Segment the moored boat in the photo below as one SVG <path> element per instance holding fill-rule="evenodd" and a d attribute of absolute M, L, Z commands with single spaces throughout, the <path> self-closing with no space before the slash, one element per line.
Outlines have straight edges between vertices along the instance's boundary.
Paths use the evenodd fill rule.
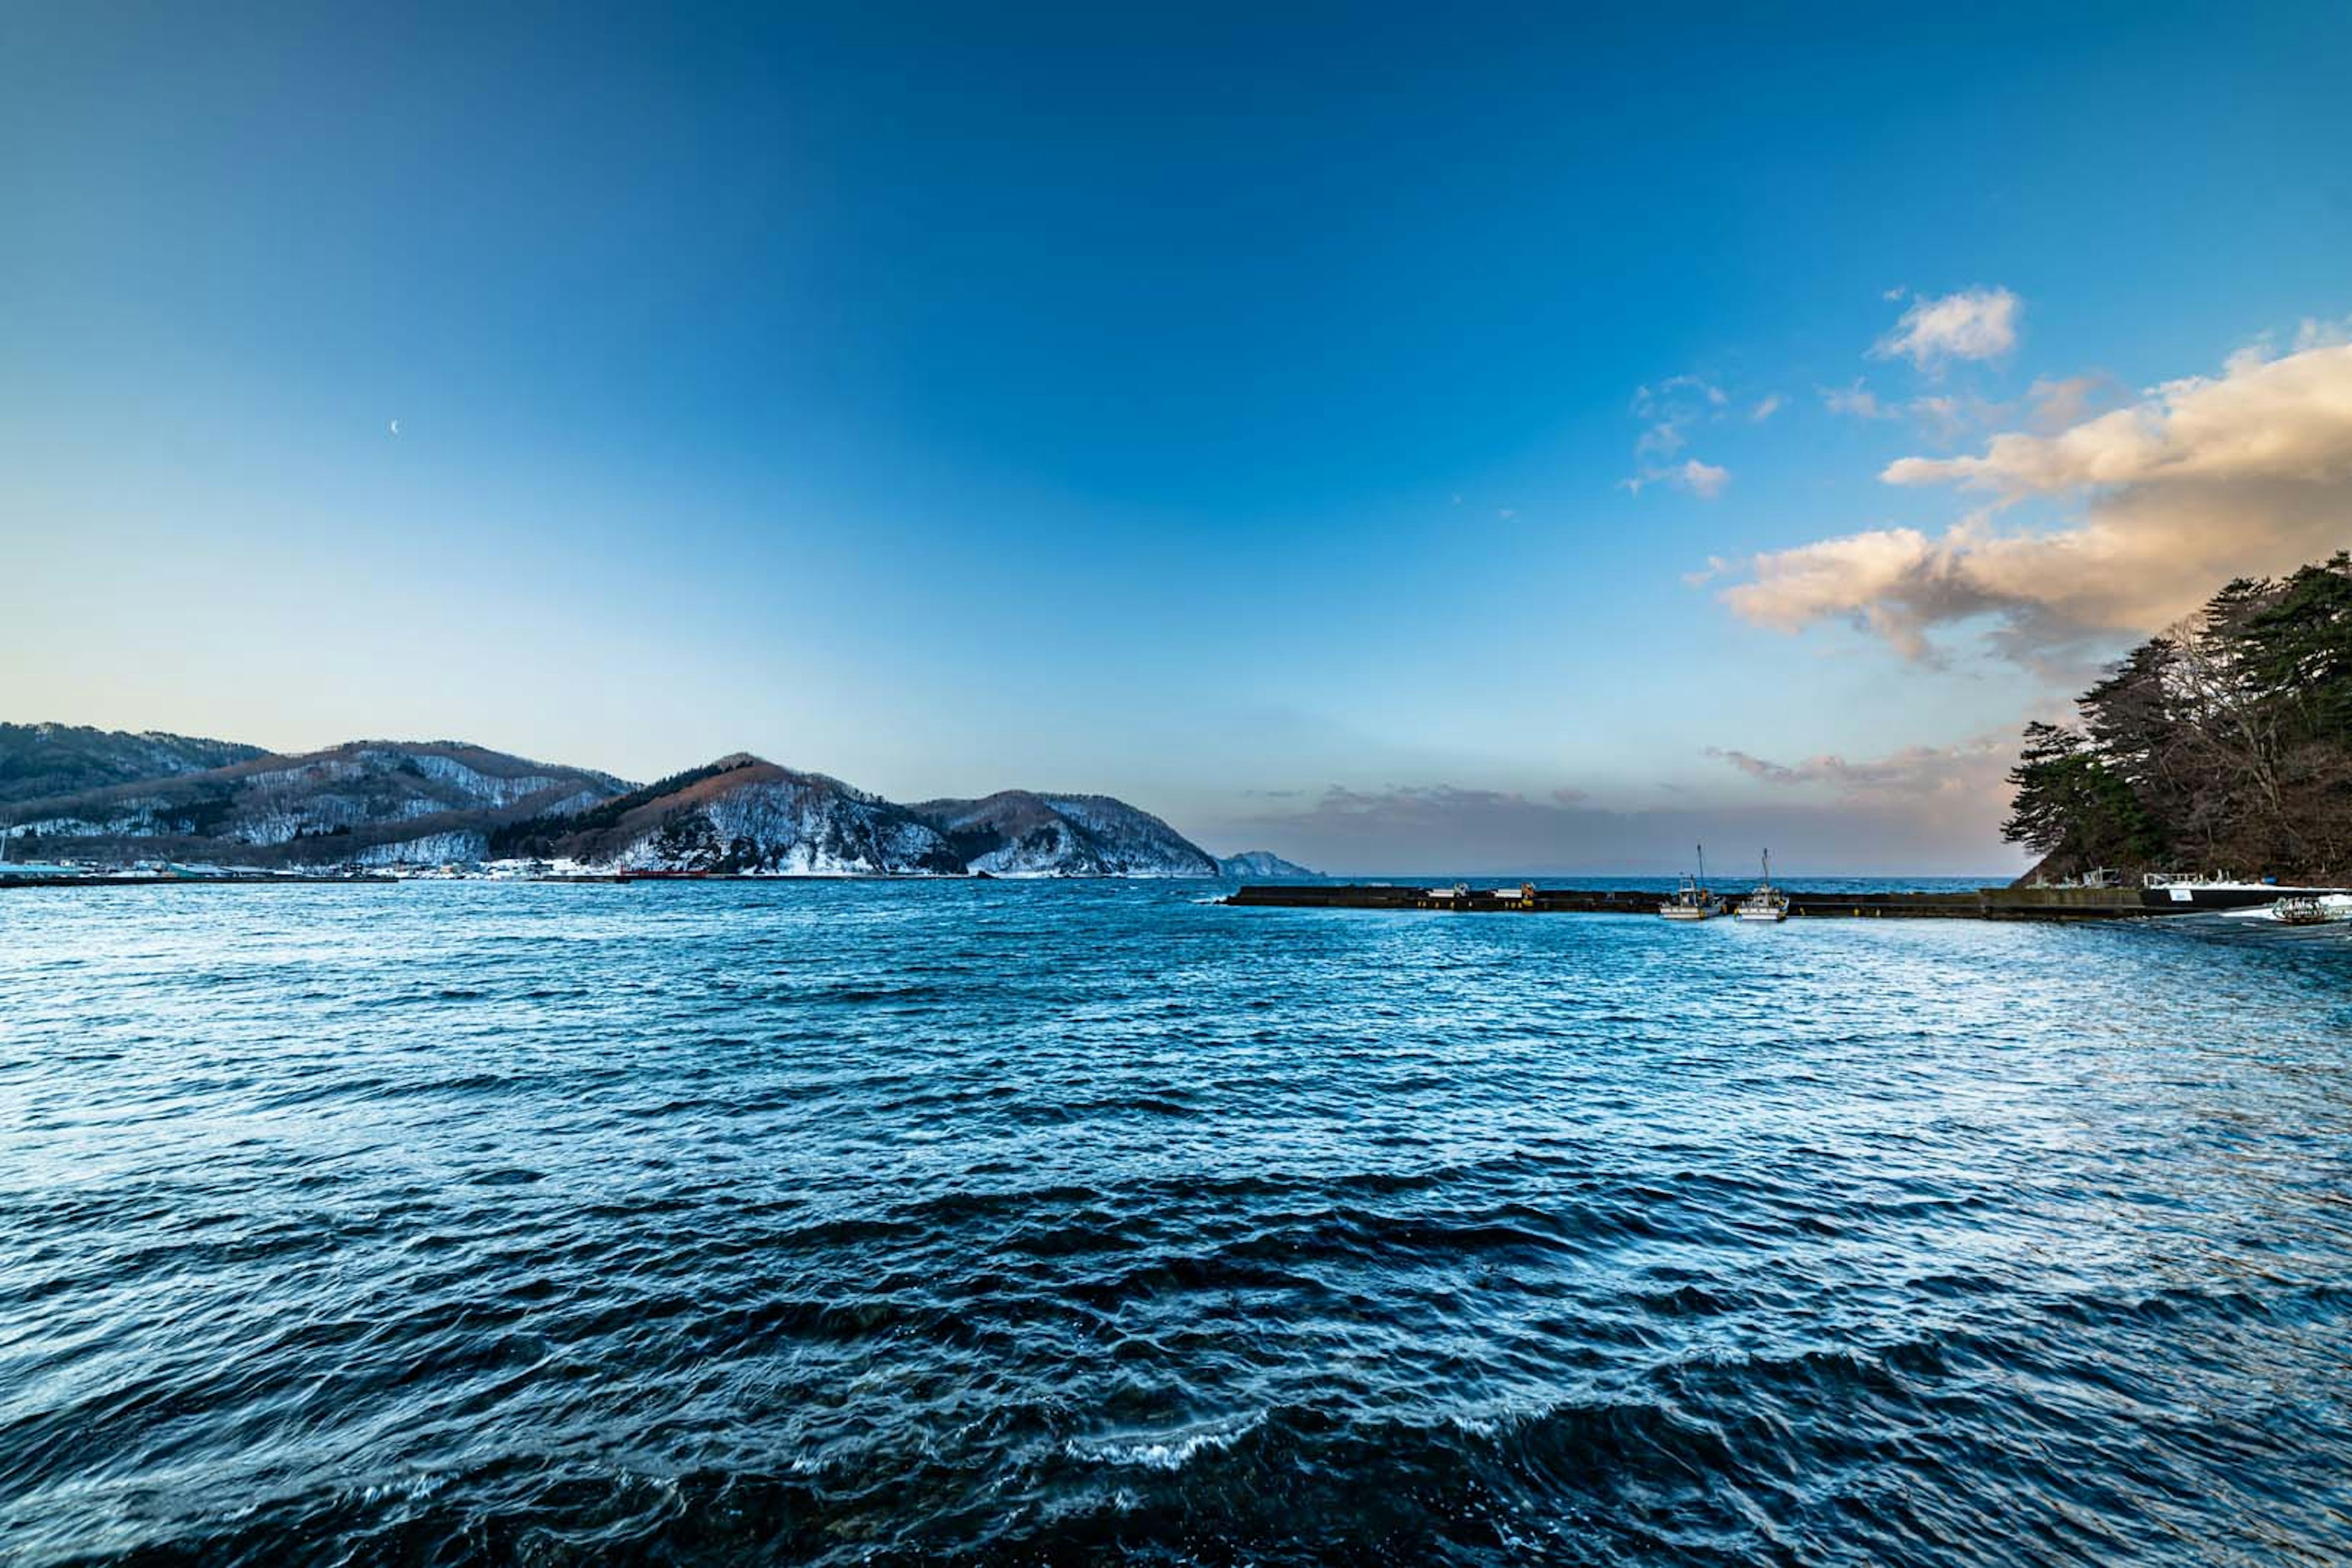
<path fill-rule="evenodd" d="M 1693 921 L 1706 920 L 1720 912 L 1719 902 L 1704 882 L 1704 857 L 1702 845 L 1698 851 L 1698 873 L 1695 876 L 1685 875 L 1681 878 L 1676 891 L 1660 904 L 1659 914 L 1669 921 Z"/>
<path fill-rule="evenodd" d="M 2352 897 L 2337 895 L 2294 896 L 2283 898 L 2268 908 L 2269 918 L 2282 924 L 2305 926 L 2352 921 Z"/>
<path fill-rule="evenodd" d="M 2297 891 L 2276 898 L 2266 903 L 2221 911 L 2226 919 L 2305 926 L 2352 921 L 2352 893 L 2335 891 Z"/>
<path fill-rule="evenodd" d="M 1790 900 L 1787 895 L 1773 886 L 1770 876 L 1769 848 L 1763 852 L 1763 879 L 1738 906 L 1735 912 L 1738 919 L 1747 921 L 1773 922 L 1784 921 L 1790 913 Z"/>

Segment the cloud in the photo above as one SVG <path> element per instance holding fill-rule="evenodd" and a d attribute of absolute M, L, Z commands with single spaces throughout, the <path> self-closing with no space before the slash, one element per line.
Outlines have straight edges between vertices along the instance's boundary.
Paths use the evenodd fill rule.
<path fill-rule="evenodd" d="M 1641 457 L 1670 457 L 1686 445 L 1686 437 L 1678 425 L 1667 422 L 1655 425 L 1645 431 L 1636 443 L 1635 453 Z"/>
<path fill-rule="evenodd" d="M 1785 400 L 1782 395 L 1776 392 L 1767 395 L 1753 406 L 1748 416 L 1749 420 L 1754 423 L 1760 423 L 1769 419 L 1783 406 Z"/>
<path fill-rule="evenodd" d="M 1671 461 L 1688 446 L 1690 429 L 1697 424 L 1721 419 L 1729 396 L 1722 388 L 1696 374 L 1678 374 L 1652 386 L 1646 384 L 1637 388 L 1630 405 L 1632 414 L 1650 422 L 1634 445 L 1634 455 L 1643 467 L 1634 477 L 1619 482 L 1631 494 L 1637 495 L 1649 485 L 1668 483 L 1711 500 L 1729 479 L 1728 470 L 1692 459 L 1677 464 Z"/>
<path fill-rule="evenodd" d="M 1977 361 L 1997 359 L 2008 354 L 2016 345 L 2021 300 L 2006 288 L 1975 288 L 1936 299 L 1915 298 L 1892 331 L 1873 346 L 1873 355 L 1885 358 L 1907 357 L 1921 371 L 1934 370 L 1952 359 Z"/>
<path fill-rule="evenodd" d="M 1717 499 L 1727 486 L 1732 477 L 1729 468 L 1692 459 L 1676 466 L 1647 468 L 1636 476 L 1619 483 L 1632 494 L 1638 495 L 1643 488 L 1662 484 L 1685 490 L 1706 501 Z"/>
<path fill-rule="evenodd" d="M 1909 409 L 1932 438 L 1948 444 L 1958 441 L 1969 426 L 1963 405 L 1956 398 L 1947 395 L 1922 397 L 1913 400 Z"/>
<path fill-rule="evenodd" d="M 1631 405 L 1633 414 L 1640 417 L 1676 418 L 1687 423 L 1695 405 L 1722 407 L 1727 401 L 1727 393 L 1700 375 L 1678 374 L 1657 384 L 1654 387 L 1646 384 L 1636 387 Z"/>
<path fill-rule="evenodd" d="M 1981 734 L 1951 746 L 1920 746 L 1905 749 L 1879 758 L 1853 762 L 1836 754 L 1821 754 L 1783 765 L 1739 750 L 1710 748 L 1706 754 L 1727 763 L 1752 778 L 1777 787 L 1824 786 L 1841 799 L 1858 800 L 1887 794 L 1916 799 L 1929 796 L 1983 797 L 2004 806 L 2007 799 L 2006 775 L 2014 759 L 2015 739 L 2005 732 Z"/>
<path fill-rule="evenodd" d="M 1915 397 L 1903 408 L 1924 437 L 1948 448 L 1978 431 L 1995 425 L 2012 412 L 2011 405 L 1993 403 L 1973 395 L 1937 394 Z"/>
<path fill-rule="evenodd" d="M 2313 348 L 2339 346 L 2352 341 L 2352 315 L 2338 320 L 2304 319 L 2300 323 L 2294 341 L 2295 352 L 2300 353 Z"/>
<path fill-rule="evenodd" d="M 1895 411 L 1883 404 L 1876 395 L 1866 387 L 1864 378 L 1858 378 L 1846 389 L 1818 388 L 1825 408 L 1832 414 L 1871 419 L 1894 417 Z"/>
<path fill-rule="evenodd" d="M 1796 876 L 1885 872 L 2012 874 L 2021 859 L 2000 846 L 1996 828 L 2007 801 L 1998 789 L 1943 784 L 1926 749 L 1881 763 L 1852 764 L 1858 774 L 1884 767 L 1887 783 L 1862 782 L 1825 800 L 1795 789 L 1730 803 L 1664 784 L 1664 803 L 1615 810 L 1567 787 L 1538 795 L 1441 784 L 1362 790 L 1333 785 L 1304 808 L 1265 812 L 1217 826 L 1225 839 L 1275 845 L 1285 856 L 1339 875 L 1523 876 L 1573 872 L 1669 875 L 1686 867 L 1695 842 L 1748 852 L 1770 845 L 1776 864 Z M 1983 771 L 1971 756 L 1944 770 L 1956 782 Z M 1896 777 L 1906 768 L 1925 787 L 1908 788 Z"/>
<path fill-rule="evenodd" d="M 1859 820 L 1915 821 L 1953 835 L 1953 843 L 1995 843 L 2012 798 L 2008 774 L 2017 753 L 2013 731 L 1979 733 L 1949 745 L 1908 747 L 1879 757 L 1853 760 L 1830 752 L 1783 764 L 1740 750 L 1709 748 L 1707 754 L 1728 763 L 1777 794 L 1820 804 L 1811 808 L 1830 816 L 1844 813 Z"/>
<path fill-rule="evenodd" d="M 1901 458 L 1885 468 L 1884 481 L 1907 487 L 1948 485 L 1989 495 L 1990 502 L 1937 534 L 1904 527 L 1855 532 L 1754 557 L 1748 580 L 1724 591 L 1734 612 L 1756 624 L 1793 631 L 1824 617 L 1852 617 L 1913 658 L 1932 658 L 1931 629 L 1984 615 L 2000 618 L 1997 647 L 2025 658 L 2098 637 L 2160 629 L 2233 575 L 2278 574 L 2341 547 L 2352 534 L 2352 345 L 2329 345 L 2269 360 L 2242 353 L 2219 375 L 2167 382 L 2131 404 L 2043 436 L 2017 430 L 1995 436 L 1977 456 Z M 2055 526 L 2002 525 L 2005 512 L 2029 500 L 2079 510 Z"/>
<path fill-rule="evenodd" d="M 2039 377 L 2030 386 L 2028 396 L 2032 405 L 2032 423 L 2037 431 L 2045 434 L 2053 433 L 2128 400 L 2126 390 L 2111 377 L 2097 373 L 2060 379 Z"/>
<path fill-rule="evenodd" d="M 1826 410 L 1833 415 L 1868 420 L 1894 420 L 1907 416 L 1926 437 L 1946 447 L 1956 443 L 1973 430 L 1991 426 L 2009 412 L 2009 408 L 1972 395 L 1928 394 L 1903 402 L 1886 399 L 1868 386 L 1864 378 L 1857 377 L 1847 388 L 1817 388 Z"/>
<path fill-rule="evenodd" d="M 1685 488 L 1704 500 L 1718 497 L 1729 482 L 1731 476 L 1727 468 L 1710 465 L 1694 459 L 1685 463 L 1675 473 L 1673 481 Z"/>
<path fill-rule="evenodd" d="M 2352 344 L 2313 348 L 2275 360 L 2235 357 L 2220 377 L 2190 377 L 2159 385 L 2141 401 L 2046 436 L 2012 432 L 1994 437 L 1981 456 L 1940 459 L 1902 458 L 1890 465 L 1883 476 L 1891 484 L 1950 483 L 2013 494 L 2061 492 L 2084 488 L 2281 480 L 2326 485 L 2352 479 Z"/>
<path fill-rule="evenodd" d="M 1704 585 L 1733 569 L 1733 563 L 1719 555 L 1709 555 L 1703 569 L 1683 574 L 1682 580 L 1685 586 L 1696 588 Z"/>

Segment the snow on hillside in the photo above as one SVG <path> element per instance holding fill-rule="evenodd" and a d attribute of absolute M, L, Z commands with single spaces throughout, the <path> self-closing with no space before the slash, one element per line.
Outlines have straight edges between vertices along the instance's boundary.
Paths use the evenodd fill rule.
<path fill-rule="evenodd" d="M 1024 791 L 1008 791 L 977 800 L 943 800 L 922 803 L 908 809 L 943 833 L 971 870 L 995 876 L 1158 876 L 1208 877 L 1216 875 L 1215 862 L 1161 820 L 1111 797 L 1096 795 L 1042 795 Z"/>
<path fill-rule="evenodd" d="M 19 821 L 0 826 L 14 837 L 81 841 L 87 857 L 102 863 L 159 854 L 215 856 L 236 864 L 392 866 L 472 864 L 495 854 L 608 869 L 763 875 L 986 874 L 1003 877 L 1218 877 L 1221 864 L 1159 817 L 1106 795 L 1008 791 L 976 800 L 940 800 L 906 807 L 821 774 L 796 772 L 740 753 L 639 788 L 599 773 L 535 763 L 462 743 L 364 741 L 296 756 L 263 755 L 203 771 L 25 801 Z M 131 738 L 78 731 L 79 742 L 118 758 L 138 752 Z M 1305 874 L 1270 857 L 1262 875 Z M 211 742 L 179 742 L 183 760 Z"/>
<path fill-rule="evenodd" d="M 1040 795 L 1048 806 L 1076 825 L 1086 837 L 1097 865 L 1103 875 L 1207 877 L 1217 875 L 1216 861 L 1157 816 L 1107 795 Z"/>
<path fill-rule="evenodd" d="M 405 824 L 431 819 L 430 828 L 480 833 L 504 814 L 583 809 L 627 787 L 602 773 L 549 766 L 456 742 L 399 743 L 367 741 L 298 756 L 263 756 L 209 769 L 24 803 L 16 811 L 43 837 L 117 840 L 97 853 L 128 858 L 142 852 L 136 841 L 158 838 L 210 840 L 211 852 L 246 859 L 279 858 L 257 852 L 289 851 L 308 864 L 321 856 L 302 847 L 309 838 L 335 838 L 340 857 L 362 864 L 361 852 L 399 838 Z M 112 755 L 124 754 L 126 746 L 110 742 Z"/>
<path fill-rule="evenodd" d="M 375 868 L 476 863 L 482 859 L 488 847 L 485 836 L 479 832 L 457 831 L 429 835 L 412 839 L 372 847 L 339 859 L 340 863 Z"/>
<path fill-rule="evenodd" d="M 608 863 L 625 869 L 698 870 L 770 875 L 954 874 L 963 868 L 941 835 L 893 805 L 820 776 L 783 773 L 780 776 L 751 780 L 727 786 L 689 806 L 680 808 L 610 856 Z"/>
<path fill-rule="evenodd" d="M 1320 878 L 1321 874 L 1265 850 L 1252 850 L 1219 859 L 1221 873 L 1227 878 L 1244 879 L 1305 879 Z"/>

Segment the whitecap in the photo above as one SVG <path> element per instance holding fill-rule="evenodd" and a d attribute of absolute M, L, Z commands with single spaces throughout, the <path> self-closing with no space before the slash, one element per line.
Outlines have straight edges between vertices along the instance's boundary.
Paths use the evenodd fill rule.
<path fill-rule="evenodd" d="M 1064 1450 L 1070 1458 L 1090 1463 L 1174 1472 L 1182 1468 L 1192 1458 L 1204 1451 L 1223 1451 L 1265 1423 L 1265 1412 L 1262 1410 L 1234 1421 L 1199 1425 L 1163 1434 L 1129 1434 L 1066 1442 Z"/>

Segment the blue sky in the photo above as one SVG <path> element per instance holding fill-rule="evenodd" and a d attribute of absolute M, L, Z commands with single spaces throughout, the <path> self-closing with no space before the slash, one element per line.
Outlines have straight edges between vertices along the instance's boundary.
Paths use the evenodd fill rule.
<path fill-rule="evenodd" d="M 1896 459 L 1949 463 L 2124 408 L 2166 430 L 2182 377 L 2313 403 L 2352 311 L 2352 11 L 2145 7 L 1595 17 L 1559 8 L 827 8 L 824 12 L 407 6 L 357 11 L 103 7 L 23 10 L 0 24 L 0 715 L 225 735 L 291 750 L 362 735 L 452 736 L 644 778 L 740 747 L 905 798 L 1022 785 L 1121 794 L 1223 851 L 1260 844 L 1341 869 L 1646 869 L 1696 835 L 1739 848 L 1769 834 L 1791 869 L 2000 870 L 1998 776 L 2009 738 L 2179 598 L 2194 570 L 2275 570 L 2326 541 L 2304 510 L 2245 522 L 2245 496 L 2338 479 L 2330 426 L 2311 475 L 2255 475 L 2185 522 L 2179 493 L 1958 471 L 1888 484 Z M 2102 542 L 2097 592 L 1988 553 L 1981 540 L 2089 530 Z M 1790 552 L 1863 535 L 1869 562 Z"/>

